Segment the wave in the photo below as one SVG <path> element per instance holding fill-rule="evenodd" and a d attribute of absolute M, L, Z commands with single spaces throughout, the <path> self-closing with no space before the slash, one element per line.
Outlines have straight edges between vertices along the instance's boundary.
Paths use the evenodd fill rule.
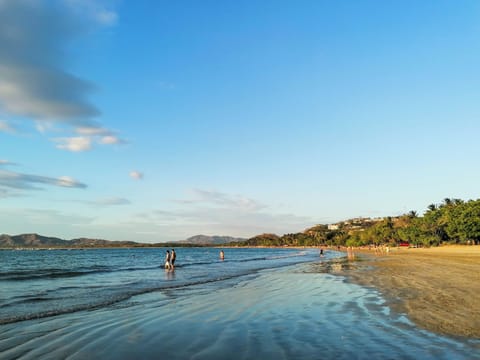
<path fill-rule="evenodd" d="M 114 296 L 110 295 L 106 296 L 102 299 L 95 297 L 94 298 L 100 300 L 96 302 L 85 304 L 76 304 L 66 308 L 41 311 L 33 313 L 11 315 L 6 317 L 0 318 L 0 325 L 3 325 L 36 319 L 44 318 L 83 311 L 99 309 L 105 307 L 130 299 L 131 297 L 158 291 L 161 291 L 175 289 L 183 289 L 194 286 L 218 282 L 241 277 L 257 272 L 255 270 L 242 273 L 218 276 L 214 278 L 204 279 L 196 281 L 191 281 L 179 284 L 163 284 L 160 286 L 141 288 L 127 291 L 122 293 L 118 293 Z M 38 301 L 49 300 L 48 298 L 42 298 L 36 297 L 29 299 L 32 301 L 24 300 L 16 303 L 40 302 Z M 16 305 L 12 303 L 7 306 Z"/>
<path fill-rule="evenodd" d="M 49 279 L 69 277 L 73 277 L 91 274 L 98 273 L 110 272 L 112 270 L 102 270 L 98 269 L 92 270 L 86 270 L 54 269 L 41 269 L 43 270 L 25 271 L 16 271 L 4 273 L 0 273 L 0 280 L 7 281 L 20 281 L 24 280 L 45 279 Z"/>
<path fill-rule="evenodd" d="M 154 265 L 156 266 L 144 267 L 113 268 L 106 266 L 101 266 L 90 268 L 66 269 L 47 269 L 35 270 L 15 271 L 11 271 L 4 273 L 0 273 L 0 281 L 20 281 L 40 279 L 47 279 L 64 278 L 82 276 L 93 274 L 119 272 L 152 270 L 161 267 L 158 265 Z"/>

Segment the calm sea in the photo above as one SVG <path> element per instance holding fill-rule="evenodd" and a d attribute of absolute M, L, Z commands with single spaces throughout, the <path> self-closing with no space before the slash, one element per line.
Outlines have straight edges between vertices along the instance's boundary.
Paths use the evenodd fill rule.
<path fill-rule="evenodd" d="M 346 282 L 343 277 L 334 274 L 337 268 L 345 265 L 340 258 L 344 255 L 333 251 L 320 258 L 317 249 L 225 249 L 225 261 L 219 259 L 219 248 L 177 248 L 176 271 L 166 271 L 163 266 L 166 249 L 110 249 L 82 250 L 0 251 L 0 359 L 7 359 L 209 359 L 480 359 L 480 341 L 471 339 L 445 337 L 417 328 L 405 315 L 392 312 L 378 291 Z"/>
<path fill-rule="evenodd" d="M 216 282 L 249 274 L 263 269 L 280 267 L 302 262 L 308 262 L 318 258 L 318 251 L 290 249 L 227 249 L 224 261 L 219 260 L 219 249 L 209 248 L 178 248 L 175 272 L 163 270 L 166 249 L 156 248 L 136 248 L 132 249 L 51 250 L 8 250 L 0 251 L 0 324 L 90 309 L 110 305 L 137 295 L 169 288 L 178 288 Z"/>

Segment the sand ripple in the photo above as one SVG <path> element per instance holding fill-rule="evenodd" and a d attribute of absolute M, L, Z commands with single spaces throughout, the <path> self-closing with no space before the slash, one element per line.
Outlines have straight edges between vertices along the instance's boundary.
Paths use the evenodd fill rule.
<path fill-rule="evenodd" d="M 376 291 L 346 282 L 340 277 L 308 270 L 308 265 L 266 271 L 215 285 L 205 285 L 179 290 L 161 291 L 138 296 L 120 306 L 115 306 L 43 319 L 4 325 L 0 334 L 1 359 L 35 359 L 50 358 L 83 359 L 99 358 L 106 359 L 158 358 L 181 359 L 335 359 L 364 359 L 379 358 L 402 359 L 468 359 L 479 350 L 478 344 L 442 337 L 419 329 L 402 315 L 391 311 Z"/>

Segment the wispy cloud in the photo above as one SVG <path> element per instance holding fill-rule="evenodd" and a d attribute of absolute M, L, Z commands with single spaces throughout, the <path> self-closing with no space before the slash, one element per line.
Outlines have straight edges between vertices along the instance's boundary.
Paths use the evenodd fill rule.
<path fill-rule="evenodd" d="M 193 207 L 186 206 L 185 208 L 173 210 L 157 210 L 147 214 L 139 214 L 137 218 L 132 218 L 130 223 L 125 222 L 124 226 L 135 228 L 141 227 L 143 231 L 155 233 L 167 240 L 178 239 L 184 239 L 190 236 L 199 234 L 214 235 L 226 235 L 242 237 L 250 237 L 261 233 L 270 232 L 279 234 L 301 231 L 315 223 L 313 219 L 288 213 L 276 213 L 272 210 L 267 210 L 246 212 L 237 208 L 215 208 L 199 206 Z"/>
<path fill-rule="evenodd" d="M 213 235 L 227 235 L 247 238 L 265 232 L 273 232 L 279 234 L 301 231 L 315 223 L 310 217 L 297 216 L 288 212 L 279 213 L 277 207 L 264 206 L 248 207 L 250 211 L 232 201 L 217 200 L 220 199 L 230 199 L 247 198 L 243 196 L 206 190 L 203 194 L 203 201 L 197 198 L 195 202 L 187 201 L 175 201 L 169 204 L 168 208 L 158 208 L 131 214 L 127 211 L 122 211 L 113 217 L 102 217 L 100 209 L 94 213 L 98 216 L 92 223 L 76 226 L 76 231 L 81 232 L 83 237 L 91 233 L 96 237 L 104 237 L 109 239 L 130 240 L 150 242 L 156 242 L 186 239 L 190 236 L 198 234 Z M 83 200 L 79 202 L 92 206 L 100 207 L 128 205 L 128 200 L 120 197 L 110 197 L 87 202 Z M 249 199 L 255 203 L 260 203 L 253 199 Z M 218 193 L 208 195 L 206 193 Z M 124 210 L 130 210 L 129 206 Z"/>
<path fill-rule="evenodd" d="M 76 133 L 80 135 L 87 136 L 103 136 L 110 135 L 113 133 L 109 130 L 104 128 L 98 127 L 88 127 L 84 126 L 82 127 L 77 127 L 75 130 Z"/>
<path fill-rule="evenodd" d="M 262 204 L 252 199 L 239 195 L 233 195 L 216 191 L 197 189 L 193 189 L 190 191 L 192 196 L 188 199 L 176 200 L 176 202 L 187 204 L 195 204 L 212 205 L 228 207 L 239 209 L 247 211 L 257 211 L 266 207 Z"/>
<path fill-rule="evenodd" d="M 68 53 L 67 49 L 76 38 L 89 31 L 92 25 L 97 26 L 113 25 L 117 20 L 117 14 L 98 1 L 88 0 L 43 1 L 18 0 L 14 1 L 0 1 L 0 85 L 0 106 L 9 114 L 22 117 L 35 121 L 38 129 L 44 132 L 50 129 L 53 123 L 79 128 L 99 129 L 103 134 L 97 142 L 101 144 L 118 144 L 122 141 L 112 133 L 102 128 L 94 119 L 100 115 L 100 110 L 88 100 L 96 88 L 93 83 L 68 72 L 65 65 Z M 72 151 L 84 151 L 89 148 L 88 142 L 92 143 L 92 139 L 82 141 L 78 137 L 66 141 L 57 148 Z M 0 131 L 13 133 L 15 129 L 4 121 L 0 121 Z"/>
<path fill-rule="evenodd" d="M 0 185 L 0 198 L 6 198 L 20 196 L 20 194 L 15 190 L 11 191 L 13 190 L 11 188 L 7 189 L 8 188 L 2 188 Z M 3 166 L 17 165 L 17 164 L 4 159 L 0 159 L 0 168 Z"/>
<path fill-rule="evenodd" d="M 44 134 L 48 132 L 58 132 L 53 122 L 45 121 L 35 121 L 35 126 L 36 130 L 42 134 Z"/>
<path fill-rule="evenodd" d="M 95 218 L 62 211 L 54 210 L 46 208 L 36 209 L 17 209 L 0 209 L 0 214 L 3 224 L 3 232 L 11 234 L 15 234 L 33 232 L 53 236 L 65 237 L 63 234 L 76 232 L 77 227 L 84 225 L 91 225 Z M 86 235 L 84 229 L 76 236 L 81 236 Z M 52 233 L 52 228 L 55 231 Z"/>
<path fill-rule="evenodd" d="M 265 232 L 274 232 L 280 234 L 291 232 L 300 231 L 313 224 L 314 220 L 309 217 L 299 216 L 289 213 L 279 213 L 278 209 L 267 206 L 254 199 L 240 195 L 209 190 L 193 189 L 187 199 L 172 200 L 177 205 L 170 209 L 158 209 L 149 213 L 143 213 L 134 218 L 130 224 L 132 228 L 141 226 L 142 230 L 168 236 L 172 239 L 181 239 L 195 234 L 228 235 L 243 237 L 248 237 Z"/>
<path fill-rule="evenodd" d="M 144 176 L 143 173 L 142 173 L 138 171 L 131 171 L 129 174 L 130 177 L 136 180 L 140 180 L 143 179 Z"/>
<path fill-rule="evenodd" d="M 13 134 L 17 133 L 17 129 L 13 125 L 8 122 L 4 120 L 0 120 L 0 132 L 10 133 Z"/>
<path fill-rule="evenodd" d="M 9 190 L 0 188 L 0 199 L 2 198 L 6 198 L 15 196 L 15 193 L 14 193 Z"/>
<path fill-rule="evenodd" d="M 0 170 L 0 187 L 24 190 L 36 190 L 41 189 L 41 185 L 72 188 L 85 188 L 88 186 L 70 177 L 63 176 L 58 178 L 54 178 L 45 176 L 38 175 L 26 174 L 4 170 Z"/>
<path fill-rule="evenodd" d="M 89 202 L 88 203 L 88 204 L 96 206 L 111 206 L 124 205 L 128 205 L 132 203 L 127 199 L 118 197 L 111 197 L 109 198 L 104 198 Z"/>
<path fill-rule="evenodd" d="M 72 11 L 85 15 L 100 25 L 106 26 L 110 26 L 115 25 L 118 20 L 118 14 L 113 10 L 106 7 L 106 4 L 93 0 L 65 0 L 67 5 L 71 7 Z"/>
<path fill-rule="evenodd" d="M 67 176 L 62 176 L 60 177 L 59 177 L 56 183 L 56 185 L 63 187 L 80 188 L 86 188 L 87 186 L 77 181 L 71 177 Z"/>
<path fill-rule="evenodd" d="M 14 165 L 18 165 L 15 163 L 4 159 L 0 159 L 0 166 Z"/>

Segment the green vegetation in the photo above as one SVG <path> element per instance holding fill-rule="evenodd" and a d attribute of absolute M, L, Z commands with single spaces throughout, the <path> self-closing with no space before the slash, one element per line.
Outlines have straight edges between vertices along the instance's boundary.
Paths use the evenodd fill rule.
<path fill-rule="evenodd" d="M 402 243 L 407 243 L 414 246 L 437 246 L 441 244 L 480 244 L 480 199 L 466 201 L 447 198 L 440 204 L 430 204 L 422 217 L 414 211 L 396 217 L 374 218 L 357 218 L 329 225 L 317 225 L 299 233 L 287 234 L 280 236 L 273 234 L 262 234 L 243 241 L 239 239 L 235 242 L 231 242 L 232 237 L 205 236 L 201 235 L 190 238 L 182 242 L 176 242 L 147 244 L 130 241 L 113 241 L 83 238 L 70 240 L 42 236 L 37 234 L 26 234 L 14 236 L 0 235 L 0 248 L 8 249 L 15 248 L 76 248 L 135 247 L 205 247 L 217 245 L 236 246 L 362 246 L 387 244 L 391 246 L 396 246 Z"/>
<path fill-rule="evenodd" d="M 245 246 L 318 246 L 322 245 L 339 246 L 359 246 L 387 244 L 391 246 L 396 246 L 402 243 L 408 243 L 414 246 L 437 246 L 441 244 L 480 244 L 480 199 L 466 201 L 446 198 L 442 203 L 429 205 L 423 216 L 419 216 L 414 210 L 401 216 L 372 219 L 368 218 L 361 218 L 344 221 L 330 226 L 324 225 L 318 225 L 299 233 L 278 236 L 274 234 L 265 234 L 259 235 L 242 242 L 233 243 L 230 245 Z"/>

